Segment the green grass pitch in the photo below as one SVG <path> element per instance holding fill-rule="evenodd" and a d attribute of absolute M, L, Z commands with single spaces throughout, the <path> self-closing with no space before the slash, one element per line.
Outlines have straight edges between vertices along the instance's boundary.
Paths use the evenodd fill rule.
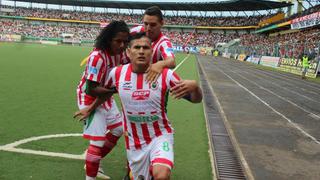
<path fill-rule="evenodd" d="M 76 87 L 80 79 L 83 68 L 79 66 L 82 59 L 87 56 L 92 48 L 67 46 L 53 46 L 34 44 L 6 43 L 0 43 L 0 79 L 1 83 L 0 94 L 0 146 L 30 137 L 57 134 L 82 133 L 82 124 L 72 118 L 73 112 L 77 111 L 76 100 Z M 175 166 L 173 170 L 172 179 L 181 180 L 207 180 L 212 179 L 211 169 L 208 151 L 208 141 L 202 104 L 192 104 L 183 100 L 178 101 L 169 98 L 168 114 L 175 130 Z M 71 159 L 9 152 L 0 150 L 0 180 L 24 179 L 43 180 L 75 180 L 84 179 L 85 173 L 83 167 L 84 161 Z M 65 138 L 55 138 L 29 142 L 18 147 L 20 148 L 81 155 L 87 147 L 87 141 L 80 137 L 67 137 Z M 123 137 L 116 148 L 103 160 L 104 168 L 113 179 L 120 180 L 126 172 L 126 165 L 124 143 Z M 176 72 L 183 78 L 198 79 L 195 57 L 191 55 Z M 177 54 L 177 65 L 187 55 Z"/>

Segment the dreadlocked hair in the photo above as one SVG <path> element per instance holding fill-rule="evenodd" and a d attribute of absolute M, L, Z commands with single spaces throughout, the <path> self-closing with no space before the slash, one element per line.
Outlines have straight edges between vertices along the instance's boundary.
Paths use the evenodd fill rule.
<path fill-rule="evenodd" d="M 129 34 L 129 29 L 127 25 L 124 21 L 120 20 L 122 21 L 113 21 L 101 30 L 99 34 L 95 40 L 95 44 L 94 47 L 95 47 L 102 50 L 109 50 L 110 48 L 111 42 L 114 37 L 120 32 L 125 32 Z"/>

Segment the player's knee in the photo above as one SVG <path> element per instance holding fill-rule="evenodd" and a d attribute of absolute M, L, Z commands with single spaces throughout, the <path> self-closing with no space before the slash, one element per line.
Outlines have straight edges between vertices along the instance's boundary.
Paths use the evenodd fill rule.
<path fill-rule="evenodd" d="M 90 145 L 92 145 L 98 147 L 103 147 L 103 146 L 105 143 L 105 141 L 100 141 L 90 140 Z"/>
<path fill-rule="evenodd" d="M 170 173 L 160 172 L 155 174 L 154 174 L 153 178 L 155 179 L 153 180 L 170 180 Z"/>
<path fill-rule="evenodd" d="M 153 167 L 153 172 L 152 172 L 154 180 L 170 180 L 170 177 L 171 171 L 168 167 L 164 166 L 157 166 L 157 165 Z"/>

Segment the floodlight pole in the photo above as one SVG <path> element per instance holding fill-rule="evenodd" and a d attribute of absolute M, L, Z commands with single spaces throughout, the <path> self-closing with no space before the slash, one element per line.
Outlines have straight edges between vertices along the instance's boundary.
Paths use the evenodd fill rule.
<path fill-rule="evenodd" d="M 134 11 L 133 9 L 129 9 L 129 12 L 132 16 Z"/>
<path fill-rule="evenodd" d="M 248 18 L 248 16 L 244 10 L 243 13 L 247 16 Z"/>
<path fill-rule="evenodd" d="M 216 17 L 218 17 L 218 16 L 215 11 L 213 11 Z"/>
<path fill-rule="evenodd" d="M 232 13 L 230 12 L 232 11 L 228 11 L 231 16 L 234 17 Z"/>
<path fill-rule="evenodd" d="M 268 12 L 269 14 L 268 15 L 272 14 L 272 11 L 270 9 Z"/>
<path fill-rule="evenodd" d="M 256 12 L 260 15 L 263 15 L 258 11 L 254 11 Z"/>
<path fill-rule="evenodd" d="M 304 0 L 307 1 L 311 8 L 314 7 L 310 1 L 308 0 Z"/>
<path fill-rule="evenodd" d="M 298 3 L 297 10 L 298 13 L 302 12 L 302 7 L 305 11 L 307 9 L 303 4 L 303 3 L 298 0 L 297 3 Z"/>

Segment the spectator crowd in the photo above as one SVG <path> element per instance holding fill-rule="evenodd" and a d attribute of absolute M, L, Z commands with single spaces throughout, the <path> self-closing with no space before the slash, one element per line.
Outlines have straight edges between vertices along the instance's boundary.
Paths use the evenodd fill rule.
<path fill-rule="evenodd" d="M 269 36 L 249 33 L 244 31 L 240 34 L 236 32 L 231 33 L 211 31 L 206 33 L 202 32 L 186 32 L 164 29 L 164 34 L 170 38 L 175 45 L 184 46 L 216 47 L 217 43 L 227 43 L 234 39 L 240 39 L 240 47 L 244 48 L 247 53 L 255 53 L 265 55 L 276 55 L 292 57 L 300 54 L 307 49 L 310 51 L 319 51 L 320 27 L 315 27 L 280 35 Z M 0 30 L 1 34 L 12 34 L 43 38 L 60 38 L 64 34 L 73 34 L 73 38 L 81 40 L 94 40 L 101 28 L 99 25 L 93 25 L 77 23 L 65 23 L 28 21 L 7 19 L 0 19 Z M 23 16 L 45 18 L 50 18 L 74 20 L 109 22 L 115 19 L 121 19 L 128 23 L 136 24 L 141 22 L 142 15 L 111 14 L 113 13 L 100 13 L 68 11 L 41 9 L 20 8 L 14 8 L 14 12 L 5 12 L 5 15 L 14 16 Z M 258 24 L 259 20 L 267 16 L 243 17 L 186 17 L 182 16 L 176 17 L 166 16 L 166 24 L 213 26 L 237 26 L 254 25 Z M 291 19 L 315 12 L 320 11 L 320 6 L 318 5 L 303 12 L 290 17 Z M 8 9 L 13 7 L 4 7 Z"/>
<path fill-rule="evenodd" d="M 128 23 L 135 24 L 141 23 L 142 15 L 134 14 L 105 13 L 78 11 L 56 10 L 51 9 L 29 8 L 18 7 L 14 8 L 8 6 L 5 8 L 12 9 L 13 12 L 2 12 L 3 15 L 14 16 L 33 17 L 44 18 L 61 19 L 89 21 L 110 22 L 115 19 L 119 20 L 123 20 Z M 246 26 L 257 25 L 261 19 L 267 15 L 260 15 L 258 16 L 251 16 L 247 17 L 243 16 L 231 17 L 213 17 L 205 16 L 207 17 L 189 16 L 165 16 L 166 24 L 171 25 L 177 25 L 204 26 Z"/>

